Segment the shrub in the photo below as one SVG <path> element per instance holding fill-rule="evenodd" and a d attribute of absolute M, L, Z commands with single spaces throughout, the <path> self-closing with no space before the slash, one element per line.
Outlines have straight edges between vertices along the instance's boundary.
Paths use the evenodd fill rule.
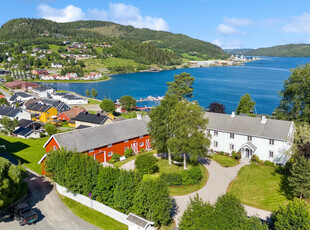
<path fill-rule="evenodd" d="M 134 152 L 131 148 L 129 148 L 125 150 L 124 154 L 126 158 L 131 157 L 129 156 L 133 156 Z"/>
<path fill-rule="evenodd" d="M 144 154 L 142 155 L 138 155 L 138 156 L 135 161 L 135 165 L 137 170 L 143 174 L 150 174 L 154 173 L 158 171 L 158 166 L 156 165 L 157 159 L 157 158 L 150 154 Z"/>
<path fill-rule="evenodd" d="M 236 158 L 236 152 L 234 151 L 232 151 L 232 158 Z"/>
<path fill-rule="evenodd" d="M 223 154 L 226 156 L 227 156 L 231 155 L 228 153 Z"/>
<path fill-rule="evenodd" d="M 266 166 L 272 167 L 276 167 L 276 166 L 273 162 L 269 161 L 265 161 L 264 164 Z"/>
<path fill-rule="evenodd" d="M 114 153 L 112 156 L 112 158 L 115 162 L 119 161 L 120 155 L 118 153 Z"/>
<path fill-rule="evenodd" d="M 252 155 L 251 160 L 250 161 L 254 163 L 258 163 L 259 161 L 259 159 L 257 155 Z"/>
<path fill-rule="evenodd" d="M 182 178 L 181 173 L 170 173 L 166 174 L 164 173 L 159 176 L 166 182 L 168 186 L 178 186 L 182 185 Z"/>
<path fill-rule="evenodd" d="M 188 170 L 184 170 L 180 173 L 175 173 L 161 174 L 161 176 L 160 176 L 168 185 L 169 186 L 193 185 L 199 183 L 202 177 L 202 173 L 199 167 L 194 167 Z"/>
<path fill-rule="evenodd" d="M 236 159 L 239 160 L 241 159 L 241 155 L 242 156 L 240 151 L 238 151 L 235 156 Z"/>
<path fill-rule="evenodd" d="M 222 151 L 219 153 L 222 155 L 224 155 L 224 152 Z"/>
<path fill-rule="evenodd" d="M 111 159 L 107 162 L 110 164 L 112 164 L 116 162 L 114 159 Z"/>
<path fill-rule="evenodd" d="M 140 153 L 144 153 L 145 151 L 142 147 L 140 150 Z"/>

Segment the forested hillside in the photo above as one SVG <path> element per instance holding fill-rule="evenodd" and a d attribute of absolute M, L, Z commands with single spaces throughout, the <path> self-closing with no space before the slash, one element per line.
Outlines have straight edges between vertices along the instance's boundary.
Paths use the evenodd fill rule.
<path fill-rule="evenodd" d="M 180 57 L 196 56 L 205 59 L 225 59 L 227 56 L 223 50 L 219 47 L 210 43 L 191 38 L 185 35 L 161 31 L 155 31 L 147 29 L 137 29 L 131 26 L 124 26 L 110 22 L 96 21 L 79 21 L 67 23 L 57 23 L 52 21 L 41 19 L 28 19 L 22 18 L 18 19 L 14 19 L 4 24 L 0 30 L 0 41 L 15 40 L 23 40 L 23 42 L 27 42 L 27 38 L 29 42 L 36 42 L 54 38 L 54 42 L 58 42 L 65 37 L 71 37 L 79 41 L 88 42 L 86 41 L 98 42 L 103 40 L 109 42 L 116 42 L 121 40 L 141 42 L 145 44 L 150 44 L 162 49 L 172 51 Z M 175 56 L 171 53 L 171 62 L 175 62 Z M 139 49 L 143 47 L 147 47 L 147 45 L 139 45 Z M 156 51 L 157 54 L 161 52 Z"/>
<path fill-rule="evenodd" d="M 310 55 L 310 45 L 308 44 L 290 44 L 286 45 L 283 45 L 266 48 L 261 48 L 250 51 L 245 53 L 245 55 L 252 56 L 268 56 L 287 57 L 309 57 Z"/>

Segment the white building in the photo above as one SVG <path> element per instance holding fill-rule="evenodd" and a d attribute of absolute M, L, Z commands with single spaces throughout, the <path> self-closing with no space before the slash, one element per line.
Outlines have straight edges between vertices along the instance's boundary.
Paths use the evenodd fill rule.
<path fill-rule="evenodd" d="M 20 120 L 22 119 L 31 120 L 31 114 L 27 111 L 20 108 L 5 106 L 0 106 L 0 119 L 4 118 L 2 117 L 7 117 L 13 120 L 13 119 Z"/>
<path fill-rule="evenodd" d="M 49 87 L 39 87 L 32 89 L 33 92 L 40 97 L 43 98 L 49 97 L 50 95 L 54 93 L 54 89 Z"/>
<path fill-rule="evenodd" d="M 206 112 L 205 117 L 209 119 L 209 122 L 207 126 L 207 133 L 209 133 L 211 142 L 210 149 L 221 152 L 222 151 L 228 153 L 236 152 L 240 151 L 243 157 L 241 158 L 250 159 L 252 155 L 258 156 L 260 160 L 267 161 L 267 160 L 278 164 L 284 164 L 290 157 L 289 150 L 292 146 L 295 132 L 294 123 L 290 121 L 285 121 L 272 119 L 268 119 L 264 116 L 261 118 L 235 115 L 234 111 L 232 114 L 223 114 Z"/>
<path fill-rule="evenodd" d="M 60 63 L 52 63 L 51 66 L 53 68 L 61 68 L 64 66 Z"/>

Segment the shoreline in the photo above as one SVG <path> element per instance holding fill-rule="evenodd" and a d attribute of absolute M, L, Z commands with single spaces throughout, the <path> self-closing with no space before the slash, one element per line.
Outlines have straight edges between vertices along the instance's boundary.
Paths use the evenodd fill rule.
<path fill-rule="evenodd" d="M 37 80 L 31 81 L 29 82 L 44 83 L 91 83 L 102 82 L 111 80 L 111 74 L 110 76 L 109 74 L 107 79 L 97 80 Z"/>

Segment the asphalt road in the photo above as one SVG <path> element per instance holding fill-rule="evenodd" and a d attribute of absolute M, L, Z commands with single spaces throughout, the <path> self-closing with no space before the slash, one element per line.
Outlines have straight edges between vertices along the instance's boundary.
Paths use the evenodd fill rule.
<path fill-rule="evenodd" d="M 30 192 L 28 197 L 27 202 L 39 215 L 39 219 L 35 225 L 30 225 L 20 226 L 18 222 L 8 217 L 4 218 L 0 223 L 0 230 L 16 230 L 20 229 L 43 230 L 98 230 L 98 228 L 81 219 L 71 212 L 62 202 L 58 196 L 57 192 L 53 189 L 53 185 L 47 180 L 43 181 L 38 177 L 31 173 L 29 177 L 25 180 L 29 185 Z"/>

